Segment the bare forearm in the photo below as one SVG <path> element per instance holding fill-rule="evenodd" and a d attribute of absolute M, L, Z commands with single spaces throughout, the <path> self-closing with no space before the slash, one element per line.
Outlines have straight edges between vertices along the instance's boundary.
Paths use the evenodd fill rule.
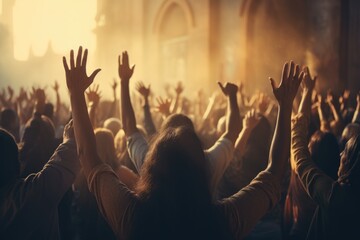
<path fill-rule="evenodd" d="M 249 128 L 243 128 L 240 133 L 238 139 L 236 140 L 235 147 L 235 151 L 237 155 L 237 157 L 241 158 L 241 157 L 244 153 L 245 147 L 246 149 L 246 144 L 249 138 L 251 131 L 251 129 Z"/>
<path fill-rule="evenodd" d="M 329 105 L 335 120 L 337 121 L 341 121 L 341 116 L 339 112 L 336 107 L 335 107 L 333 103 L 329 103 Z"/>
<path fill-rule="evenodd" d="M 311 110 L 311 97 L 312 91 L 310 90 L 305 90 L 302 97 L 299 108 L 299 113 L 303 113 L 306 116 L 310 116 Z"/>
<path fill-rule="evenodd" d="M 240 122 L 241 124 L 240 117 L 239 108 L 238 106 L 236 94 L 228 97 L 228 111 L 226 127 L 226 131 L 224 137 L 225 137 L 235 144 L 235 142 L 237 138 L 240 131 Z"/>
<path fill-rule="evenodd" d="M 70 98 L 71 100 L 72 112 L 74 124 L 74 129 L 75 135 L 77 142 L 78 153 L 85 171 L 87 174 L 92 168 L 101 163 L 97 155 L 95 138 L 91 123 L 88 115 L 86 105 L 85 98 L 83 94 L 77 95 L 73 95 L 71 94 Z"/>
<path fill-rule="evenodd" d="M 151 112 L 150 111 L 150 107 L 148 102 L 148 98 L 145 98 L 145 103 L 143 107 L 144 111 L 144 126 L 148 135 L 149 136 L 150 136 L 156 133 L 156 129 L 153 121 Z"/>
<path fill-rule="evenodd" d="M 270 150 L 268 169 L 271 172 L 280 180 L 281 180 L 284 174 L 286 164 L 289 156 L 290 148 L 291 121 L 291 106 L 281 106 L 280 104 L 277 119 L 276 127 Z"/>
<path fill-rule="evenodd" d="M 136 132 L 137 130 L 136 125 L 136 121 L 134 111 L 131 103 L 129 89 L 129 84 L 127 83 L 121 83 L 121 112 L 122 122 L 124 129 L 126 135 L 129 136 Z"/>

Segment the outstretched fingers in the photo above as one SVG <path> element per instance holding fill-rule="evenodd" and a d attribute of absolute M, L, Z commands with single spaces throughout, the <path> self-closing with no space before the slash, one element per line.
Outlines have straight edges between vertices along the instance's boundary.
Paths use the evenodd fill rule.
<path fill-rule="evenodd" d="M 66 75 L 69 71 L 69 69 L 66 58 L 67 57 L 63 56 L 63 64 L 65 71 Z"/>
<path fill-rule="evenodd" d="M 82 46 L 80 46 L 78 50 L 78 52 L 76 62 L 76 67 L 81 67 L 81 63 L 82 53 Z"/>

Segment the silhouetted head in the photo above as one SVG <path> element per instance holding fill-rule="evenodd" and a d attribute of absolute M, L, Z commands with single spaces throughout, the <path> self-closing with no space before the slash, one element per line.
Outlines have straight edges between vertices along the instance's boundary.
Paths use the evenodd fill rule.
<path fill-rule="evenodd" d="M 25 144 L 29 143 L 33 145 L 36 144 L 40 144 L 40 145 L 44 144 L 46 146 L 48 143 L 53 141 L 55 137 L 55 131 L 54 126 L 51 120 L 47 117 L 43 115 L 36 115 L 30 119 L 26 124 L 22 141 Z"/>
<path fill-rule="evenodd" d="M 103 127 L 111 131 L 113 134 L 115 136 L 121 128 L 121 121 L 117 118 L 109 118 L 105 120 L 103 124 Z"/>
<path fill-rule="evenodd" d="M 20 146 L 19 157 L 21 163 L 24 164 L 24 167 L 21 174 L 24 177 L 32 173 L 36 173 L 42 169 L 53 153 L 56 147 L 55 138 L 55 132 L 54 127 L 51 120 L 47 117 L 36 114 L 36 115 L 27 122 Z"/>
<path fill-rule="evenodd" d="M 114 137 L 111 131 L 107 129 L 103 128 L 98 128 L 94 130 L 96 141 L 97 152 L 101 160 L 106 163 L 113 167 L 117 166 L 117 160 L 114 141 Z"/>
<path fill-rule="evenodd" d="M 360 135 L 355 136 L 357 137 L 353 137 L 347 142 L 344 150 L 341 154 L 340 166 L 338 172 L 338 182 L 346 184 L 348 184 L 358 191 L 359 191 L 360 187 Z"/>
<path fill-rule="evenodd" d="M 15 138 L 15 139 L 19 140 L 19 128 L 20 128 L 18 115 L 17 114 L 13 109 L 8 108 L 3 110 L 2 109 L 0 116 L 0 127 L 1 127 L 11 133 Z"/>
<path fill-rule="evenodd" d="M 340 154 L 339 145 L 335 136 L 335 135 L 330 132 L 323 132 L 318 130 L 312 135 L 310 140 L 308 146 L 312 159 L 321 170 L 330 177 L 335 180 L 337 179 L 337 172 L 339 167 L 340 161 Z"/>
<path fill-rule="evenodd" d="M 168 128 L 186 127 L 191 129 L 194 131 L 195 129 L 193 123 L 190 118 L 183 114 L 172 114 L 164 121 L 162 125 L 161 130 L 164 130 Z"/>
<path fill-rule="evenodd" d="M 20 165 L 18 157 L 18 148 L 14 138 L 10 133 L 5 130 L 0 128 L 0 156 L 1 154 L 0 161 L 0 188 L 4 187 L 10 183 L 18 177 L 20 173 Z"/>
<path fill-rule="evenodd" d="M 50 119 L 53 119 L 54 115 L 54 107 L 52 103 L 46 103 L 44 107 L 44 111 L 43 115 L 44 115 Z"/>
<path fill-rule="evenodd" d="M 144 163 L 138 188 L 140 195 L 150 195 L 157 193 L 164 194 L 164 196 L 176 196 L 180 198 L 188 197 L 192 195 L 194 199 L 198 196 L 206 197 L 210 197 L 208 183 L 208 163 L 205 158 L 201 143 L 194 131 L 186 127 L 172 128 L 168 127 L 157 135 L 150 147 Z"/>

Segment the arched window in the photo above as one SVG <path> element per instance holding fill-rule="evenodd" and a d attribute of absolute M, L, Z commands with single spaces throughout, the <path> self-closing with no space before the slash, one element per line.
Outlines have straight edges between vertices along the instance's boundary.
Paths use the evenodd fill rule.
<path fill-rule="evenodd" d="M 159 51 L 160 63 L 161 63 L 160 74 L 163 83 L 172 83 L 180 81 L 185 82 L 187 78 L 188 60 L 188 46 L 189 36 L 193 22 L 190 9 L 186 1 L 182 0 L 165 1 L 160 9 L 155 24 L 155 31 L 158 36 Z"/>

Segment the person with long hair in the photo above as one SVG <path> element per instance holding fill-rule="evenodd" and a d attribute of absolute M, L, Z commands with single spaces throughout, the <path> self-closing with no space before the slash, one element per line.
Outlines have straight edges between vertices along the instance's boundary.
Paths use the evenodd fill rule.
<path fill-rule="evenodd" d="M 293 100 L 303 76 L 297 64 L 296 68 L 293 62 L 285 64 L 280 85 L 276 87 L 273 78 L 271 82 L 274 94 L 279 104 L 279 109 L 275 133 L 270 152 L 268 167 L 263 171 L 247 186 L 232 196 L 214 204 L 211 197 L 207 166 L 209 163 L 205 159 L 201 144 L 193 129 L 186 127 L 172 127 L 160 132 L 152 144 L 144 162 L 138 185 L 136 191 L 130 191 L 119 179 L 109 165 L 103 163 L 96 152 L 96 142 L 86 107 L 84 92 L 93 81 L 100 69 L 95 70 L 89 77 L 86 72 L 87 50 L 83 51 L 81 46 L 75 61 L 74 50 L 70 51 L 70 68 L 65 57 L 63 59 L 67 85 L 69 89 L 79 156 L 88 182 L 90 191 L 94 194 L 100 210 L 107 220 L 118 238 L 125 239 L 239 239 L 245 236 L 262 216 L 277 203 L 280 196 L 280 184 L 285 172 L 290 146 L 290 124 Z M 129 67 L 128 55 L 124 51 L 119 66 L 119 72 L 123 86 L 129 83 L 134 67 Z"/>

